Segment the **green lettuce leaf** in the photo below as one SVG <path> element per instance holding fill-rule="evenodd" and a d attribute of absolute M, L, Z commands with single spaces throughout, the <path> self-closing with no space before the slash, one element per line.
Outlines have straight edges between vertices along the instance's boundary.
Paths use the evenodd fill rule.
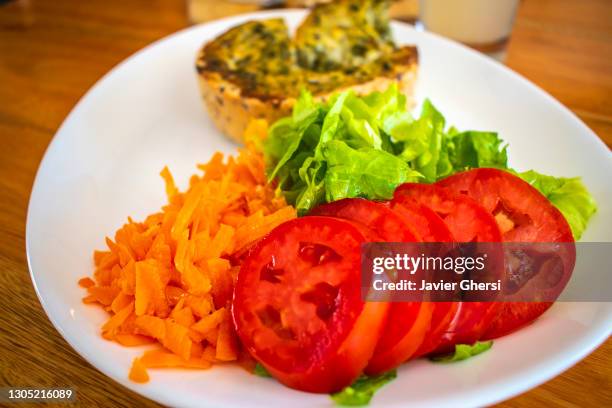
<path fill-rule="evenodd" d="M 264 366 L 259 363 L 256 363 L 254 370 L 254 374 L 260 377 L 265 377 L 267 378 L 272 377 L 270 373 L 268 372 Z"/>
<path fill-rule="evenodd" d="M 269 180 L 274 179 L 278 173 L 291 158 L 298 148 L 304 133 L 296 131 L 292 126 L 293 124 L 291 118 L 283 118 L 277 122 L 270 128 L 269 133 L 270 137 L 266 138 L 264 142 L 264 148 L 268 152 L 267 160 L 276 164 L 268 176 Z"/>
<path fill-rule="evenodd" d="M 579 240 L 587 226 L 588 222 L 597 209 L 595 201 L 579 178 L 573 178 L 555 177 L 541 174 L 531 170 L 521 173 L 517 173 L 519 177 L 528 182 L 550 200 L 552 204 L 556 206 L 564 216 L 568 223 L 576 240 Z"/>
<path fill-rule="evenodd" d="M 323 155 L 327 164 L 327 169 L 324 180 L 325 188 L 325 199 L 329 202 L 348 197 L 362 197 L 386 199 L 391 198 L 396 187 L 405 182 L 418 180 L 419 174 L 411 169 L 405 161 L 383 150 L 378 150 L 371 148 L 366 148 L 355 150 L 342 141 L 332 140 L 325 145 Z"/>
<path fill-rule="evenodd" d="M 445 132 L 445 118 L 430 101 L 426 100 L 423 105 L 422 112 L 418 119 L 412 120 L 408 112 L 397 112 L 393 115 L 387 117 L 384 127 L 400 148 L 399 156 L 408 161 L 412 168 L 422 174 L 425 182 L 434 182 L 441 178 L 462 170 L 480 167 L 488 167 L 507 168 L 507 160 L 506 147 L 496 133 L 490 132 L 468 131 L 460 133 L 452 127 Z"/>
<path fill-rule="evenodd" d="M 331 394 L 331 397 L 336 404 L 344 406 L 361 406 L 369 404 L 375 392 L 382 387 L 397 377 L 397 372 L 393 370 L 386 373 L 376 376 L 371 377 L 363 375 L 356 380 L 354 384 L 337 393 Z"/>
<path fill-rule="evenodd" d="M 394 148 L 390 138 L 377 123 L 395 108 L 389 106 L 389 100 L 394 100 L 393 104 L 405 105 L 405 97 L 398 92 L 396 87 L 391 87 L 384 97 L 382 93 L 371 96 L 373 106 L 350 91 L 333 96 L 327 105 L 315 104 L 308 93 L 302 92 L 290 117 L 282 118 L 273 125 L 263 146 L 270 180 L 277 179 L 280 187 L 289 203 L 295 205 L 299 213 L 303 214 L 326 199 L 360 196 L 372 199 L 389 198 L 398 183 L 417 179 L 408 164 L 391 153 Z M 358 168 L 362 171 L 354 172 Z"/>
<path fill-rule="evenodd" d="M 445 132 L 445 119 L 429 100 L 425 101 L 418 119 L 413 118 L 406 106 L 406 98 L 394 84 L 383 92 L 375 92 L 359 98 L 352 90 L 332 96 L 327 104 L 316 103 L 309 93 L 302 91 L 293 109 L 292 115 L 281 119 L 273 124 L 263 145 L 269 180 L 276 179 L 288 202 L 296 207 L 299 214 L 304 214 L 317 205 L 325 201 L 357 196 L 372 199 L 388 199 L 399 184 L 409 181 L 435 182 L 439 178 L 467 168 L 482 166 L 506 167 L 505 148 L 496 134 L 487 132 L 458 132 L 452 128 Z"/>
<path fill-rule="evenodd" d="M 429 100 L 426 100 L 423 105 L 421 115 L 417 120 L 410 121 L 408 115 L 396 115 L 387 119 L 387 129 L 392 137 L 396 142 L 400 149 L 399 156 L 410 163 L 413 169 L 419 172 L 423 175 L 426 182 L 434 182 L 437 178 L 437 167 L 440 156 L 441 149 L 444 142 L 444 133 L 445 119 Z"/>
<path fill-rule="evenodd" d="M 478 341 L 472 345 L 464 344 L 456 344 L 454 352 L 450 354 L 438 356 L 431 357 L 430 360 L 435 362 L 446 363 L 461 361 L 477 355 L 482 353 L 490 349 L 493 344 L 493 340 L 482 342 Z"/>
<path fill-rule="evenodd" d="M 290 116 L 280 119 L 271 126 L 263 146 L 269 180 L 276 179 L 288 203 L 294 205 L 301 216 L 320 203 L 351 197 L 362 197 L 370 199 L 388 199 L 399 184 L 417 181 L 431 183 L 455 173 L 473 168 L 488 167 L 510 170 L 507 161 L 507 145 L 495 132 L 475 131 L 459 131 L 452 126 L 447 128 L 446 120 L 429 99 L 424 101 L 419 117 L 414 118 L 408 110 L 405 97 L 394 84 L 383 92 L 374 92 L 365 96 L 357 96 L 352 90 L 336 94 L 326 103 L 317 103 L 308 92 L 302 91 Z M 576 239 L 580 237 L 596 208 L 595 202 L 578 178 L 556 178 L 531 171 L 517 174 L 543 193 L 565 216 Z"/>
<path fill-rule="evenodd" d="M 491 132 L 469 131 L 447 136 L 447 142 L 448 158 L 453 172 L 461 171 L 472 168 L 488 167 L 507 169 L 507 145 L 504 145 L 502 140 L 498 137 L 497 133 Z M 446 175 L 439 175 L 440 178 Z"/>
<path fill-rule="evenodd" d="M 301 189 L 296 198 L 295 202 L 295 206 L 299 214 L 304 214 L 310 209 L 314 207 L 323 201 L 325 194 L 324 185 L 324 178 L 326 163 L 322 161 L 318 161 L 311 157 L 307 157 L 298 171 L 298 176 L 300 181 L 298 185 Z"/>
<path fill-rule="evenodd" d="M 268 164 L 273 164 L 274 166 L 268 177 L 270 181 L 277 175 L 280 170 L 293 156 L 299 148 L 303 138 L 308 136 L 317 138 L 320 131 L 319 126 L 315 123 L 321 114 L 319 105 L 314 103 L 311 95 L 307 92 L 302 92 L 293 109 L 292 116 L 283 118 L 274 123 L 269 131 L 269 135 L 264 142 L 264 148 Z"/>

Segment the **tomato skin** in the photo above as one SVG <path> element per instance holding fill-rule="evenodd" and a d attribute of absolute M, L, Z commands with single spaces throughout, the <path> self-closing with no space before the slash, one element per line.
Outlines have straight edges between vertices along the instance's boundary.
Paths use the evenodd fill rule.
<path fill-rule="evenodd" d="M 444 334 L 457 310 L 457 304 L 449 302 L 422 302 L 424 312 L 429 318 L 425 333 L 421 336 L 412 329 L 406 336 L 409 340 L 405 340 L 398 348 L 397 355 L 401 355 L 401 362 L 422 356 L 434 350 L 441 342 Z M 417 235 L 421 237 L 423 242 L 453 242 L 454 238 L 443 220 L 432 210 L 408 197 L 397 197 L 388 204 L 393 211 L 405 220 L 414 230 Z M 371 361 L 368 368 L 373 374 L 384 371 L 385 366 L 379 362 Z M 410 307 L 403 303 L 396 303 L 391 306 L 388 328 L 393 320 L 394 307 L 400 309 Z"/>
<path fill-rule="evenodd" d="M 393 201 L 399 202 L 411 199 L 423 205 L 427 206 L 442 217 L 456 242 L 501 242 L 501 234 L 496 222 L 490 214 L 475 201 L 468 197 L 457 195 L 438 186 L 412 183 L 407 183 L 398 187 L 395 192 Z M 436 354 L 452 351 L 455 344 L 471 344 L 480 339 L 499 311 L 500 307 L 498 302 L 460 302 L 446 330 L 442 335 L 440 343 L 431 352 Z M 494 272 L 501 274 L 503 262 L 493 264 Z M 500 252 L 499 260 L 503 259 Z M 448 318 L 448 314 L 441 317 Z"/>
<path fill-rule="evenodd" d="M 360 275 L 360 245 L 367 240 L 361 229 L 351 222 L 329 217 L 312 216 L 291 220 L 274 229 L 252 249 L 242 265 L 235 288 L 232 312 L 237 332 L 247 351 L 281 382 L 290 387 L 309 392 L 326 393 L 338 391 L 352 383 L 361 373 L 372 355 L 386 318 L 389 306 L 386 302 L 366 303 L 361 300 Z"/>
<path fill-rule="evenodd" d="M 451 242 L 455 241 L 454 237 L 440 216 L 428 207 L 420 203 L 416 200 L 407 196 L 401 195 L 394 198 L 390 204 L 392 209 L 397 213 L 405 218 L 407 222 L 414 226 L 416 233 L 422 236 L 424 242 Z M 432 302 L 433 308 L 430 325 L 423 341 L 415 351 L 409 358 L 417 358 L 428 354 L 433 351 L 440 345 L 447 330 L 453 318 L 457 314 L 458 303 L 454 302 Z"/>
<path fill-rule="evenodd" d="M 386 324 L 375 351 L 365 370 L 365 374 L 372 375 L 381 374 L 402 364 L 413 356 L 425 339 L 430 326 L 435 305 L 430 302 L 396 302 L 391 304 Z"/>
<path fill-rule="evenodd" d="M 502 239 L 507 242 L 553 242 L 574 243 L 570 227 L 560 211 L 556 208 L 536 189 L 520 178 L 508 172 L 497 169 L 482 168 L 456 174 L 440 181 L 436 184 L 453 191 L 473 198 L 495 217 L 502 231 Z M 528 324 L 537 318 L 552 306 L 553 302 L 504 302 L 498 316 L 483 335 L 483 339 L 491 339 L 500 337 L 515 331 Z M 564 267 L 564 276 L 552 291 L 560 293 L 570 279 L 575 262 L 575 246 L 565 244 L 558 255 L 561 259 Z"/>
<path fill-rule="evenodd" d="M 262 365 L 279 381 L 289 387 L 303 391 L 317 393 L 332 393 L 340 391 L 354 382 L 363 371 L 368 359 L 372 354 L 378 340 L 378 335 L 381 331 L 386 321 L 389 304 L 384 302 L 368 302 L 363 309 L 351 332 L 334 357 L 328 360 L 324 364 L 306 372 L 289 372 L 279 371 L 274 367 L 260 360 Z"/>
<path fill-rule="evenodd" d="M 412 358 L 418 358 L 429 354 L 441 346 L 445 335 L 453 319 L 457 314 L 459 306 L 459 302 L 435 302 L 429 329 L 422 343 L 414 353 Z"/>
<path fill-rule="evenodd" d="M 347 198 L 318 206 L 311 211 L 310 215 L 315 215 L 335 217 L 350 220 L 365 225 L 376 233 L 384 242 L 418 242 L 420 238 L 405 220 L 386 206 L 384 202 L 377 202 L 360 198 Z"/>
<path fill-rule="evenodd" d="M 416 350 L 422 342 L 429 327 L 433 308 L 433 304 L 416 302 L 395 302 L 391 304 L 388 317 L 373 355 L 365 370 L 366 374 L 373 375 L 383 373 L 399 365 L 408 359 Z M 362 224 L 375 232 L 379 238 L 372 241 L 395 242 L 415 242 L 419 241 L 418 235 L 404 217 L 391 210 L 387 203 L 370 201 L 360 198 L 349 198 L 322 205 L 314 209 L 310 214 L 331 216 L 350 220 Z"/>
<path fill-rule="evenodd" d="M 494 321 L 485 332 L 482 337 L 483 340 L 489 340 L 498 338 L 512 333 L 530 324 L 550 308 L 554 302 L 506 302 L 502 304 L 500 312 Z"/>
<path fill-rule="evenodd" d="M 454 238 L 451 232 L 440 216 L 427 206 L 420 203 L 415 199 L 404 195 L 398 195 L 389 203 L 390 207 L 395 213 L 404 218 L 405 222 L 412 226 L 416 234 L 420 236 L 423 242 L 453 242 Z"/>
<path fill-rule="evenodd" d="M 442 217 L 456 242 L 501 242 L 501 234 L 499 228 L 490 213 L 477 202 L 469 197 L 456 194 L 439 186 L 413 183 L 405 183 L 397 188 L 394 195 L 394 199 L 400 200 L 403 196 L 412 198 L 418 202 L 430 208 Z"/>
<path fill-rule="evenodd" d="M 561 212 L 555 207 L 535 188 L 517 176 L 503 170 L 488 168 L 479 168 L 455 174 L 437 182 L 436 185 L 445 188 L 458 194 L 463 194 L 475 200 L 491 214 L 496 215 L 497 210 L 508 208 L 511 212 L 522 213 L 528 216 L 529 220 L 518 220 L 523 223 L 511 230 L 507 231 L 502 230 L 503 240 L 507 242 L 566 242 L 573 243 L 574 239 L 570 228 Z"/>

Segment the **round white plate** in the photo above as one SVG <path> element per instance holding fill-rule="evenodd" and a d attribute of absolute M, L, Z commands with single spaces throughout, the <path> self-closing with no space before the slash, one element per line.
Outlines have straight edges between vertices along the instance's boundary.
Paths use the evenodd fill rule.
<path fill-rule="evenodd" d="M 186 29 L 143 49 L 112 70 L 87 93 L 60 127 L 39 168 L 29 204 L 27 227 L 27 250 L 31 274 L 42 305 L 56 328 L 79 354 L 112 379 L 149 398 L 171 406 L 289 406 L 296 407 L 332 406 L 328 396 L 296 392 L 268 379 L 255 377 L 236 367 L 216 367 L 207 371 L 152 370 L 150 383 L 141 385 L 130 382 L 127 377 L 132 359 L 143 350 L 123 347 L 100 338 L 100 325 L 108 316 L 99 308 L 81 303 L 84 291 L 75 284 L 80 277 L 92 274 L 92 250 L 104 248 L 104 239 L 124 223 L 128 214 L 138 221 L 164 204 L 164 187 L 158 172 L 167 164 L 182 188 L 186 186 L 197 162 L 206 162 L 216 150 L 235 152 L 236 146 L 221 136 L 205 112 L 198 91 L 194 67 L 195 55 L 202 44 L 225 30 L 248 19 L 283 16 L 294 28 L 304 15 L 300 10 L 244 15 Z M 417 91 L 418 98 L 430 97 L 452 123 L 463 129 L 497 130 L 510 145 L 511 164 L 520 169 L 532 168 L 555 175 L 581 176 L 601 206 L 583 239 L 587 241 L 610 241 L 612 186 L 612 158 L 606 146 L 582 122 L 549 95 L 505 67 L 462 46 L 433 35 L 416 31 L 408 25 L 393 23 L 396 42 L 419 45 L 420 69 Z M 398 379 L 383 388 L 373 399 L 374 406 L 472 406 L 489 404 L 516 395 L 547 380 L 576 363 L 609 336 L 612 325 L 611 304 L 564 304 L 557 304 L 532 326 L 496 342 L 492 350 L 465 362 L 439 366 L 426 361 L 415 361 L 400 368 Z M 583 279 L 589 271 L 575 270 L 574 279 Z"/>

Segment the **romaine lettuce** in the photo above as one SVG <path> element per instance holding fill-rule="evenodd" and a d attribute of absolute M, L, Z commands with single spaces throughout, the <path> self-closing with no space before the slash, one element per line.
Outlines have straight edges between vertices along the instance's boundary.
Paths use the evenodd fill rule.
<path fill-rule="evenodd" d="M 323 157 L 327 165 L 324 181 L 325 191 L 325 200 L 329 202 L 348 197 L 364 197 L 386 199 L 392 198 L 395 188 L 404 182 L 417 180 L 419 174 L 411 169 L 406 162 L 386 151 L 369 148 L 353 149 L 344 142 L 339 140 L 331 140 L 324 146 Z"/>
<path fill-rule="evenodd" d="M 363 375 L 356 380 L 355 383 L 339 392 L 330 395 L 331 397 L 337 405 L 346 406 L 361 406 L 368 405 L 376 391 L 397 377 L 396 369 L 388 372 L 375 376 L 369 376 Z"/>
<path fill-rule="evenodd" d="M 471 345 L 467 344 L 456 344 L 454 352 L 444 355 L 431 357 L 430 360 L 434 362 L 447 363 L 461 361 L 472 357 L 482 353 L 490 349 L 493 344 L 493 340 L 485 341 L 482 342 L 478 341 Z"/>
<path fill-rule="evenodd" d="M 253 374 L 254 374 L 260 377 L 268 378 L 272 377 L 271 375 L 262 364 L 258 362 L 255 366 L 254 369 Z"/>
<path fill-rule="evenodd" d="M 579 178 L 558 178 L 537 173 L 536 171 L 531 170 L 523 173 L 518 173 L 518 176 L 525 180 L 537 189 L 545 196 L 561 211 L 568 223 L 576 240 L 580 239 L 584 231 L 591 216 L 596 212 L 597 208 L 595 201 Z"/>
<path fill-rule="evenodd" d="M 453 127 L 448 128 L 444 117 L 429 100 L 424 101 L 419 118 L 414 118 L 407 109 L 405 97 L 394 84 L 383 92 L 376 92 L 360 97 L 349 91 L 332 96 L 327 103 L 317 103 L 308 92 L 302 92 L 294 107 L 292 115 L 278 120 L 271 128 L 263 146 L 270 180 L 276 178 L 287 201 L 295 206 L 301 215 L 320 203 L 350 197 L 362 197 L 370 199 L 389 199 L 399 184 L 416 181 L 430 183 L 457 172 L 473 168 L 490 167 L 510 170 L 507 163 L 507 147 L 495 132 L 479 131 L 459 131 Z M 576 239 L 580 237 L 596 207 L 593 199 L 578 178 L 557 178 L 530 171 L 517 174 L 543 193 L 564 215 L 571 227 Z"/>

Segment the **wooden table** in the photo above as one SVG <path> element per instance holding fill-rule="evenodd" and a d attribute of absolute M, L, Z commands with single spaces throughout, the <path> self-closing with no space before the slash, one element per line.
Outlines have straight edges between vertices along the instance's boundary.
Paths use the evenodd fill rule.
<path fill-rule="evenodd" d="M 109 69 L 134 52 L 153 41 L 188 25 L 184 2 L 179 0 L 53 0 L 18 0 L 0 5 L 0 314 L 0 386 L 71 386 L 77 389 L 79 402 L 84 405 L 105 406 L 115 405 L 150 406 L 156 405 L 115 383 L 92 367 L 75 353 L 50 324 L 35 295 L 28 272 L 24 243 L 26 210 L 31 187 L 39 161 L 58 127 L 80 97 Z M 507 64 L 548 91 L 581 117 L 608 145 L 612 145 L 612 8 L 608 0 L 524 0 L 521 5 L 509 48 Z M 513 407 L 548 406 L 612 406 L 612 339 L 576 366 L 551 381 L 500 405 Z M 215 9 L 225 7 L 219 0 Z"/>

